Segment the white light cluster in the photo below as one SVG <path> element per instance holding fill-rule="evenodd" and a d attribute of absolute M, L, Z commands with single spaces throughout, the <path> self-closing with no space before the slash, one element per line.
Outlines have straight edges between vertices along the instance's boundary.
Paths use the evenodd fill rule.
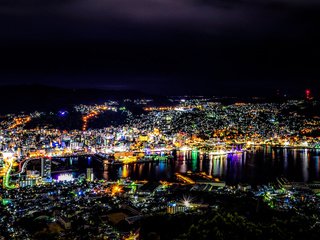
<path fill-rule="evenodd" d="M 74 179 L 72 174 L 71 174 L 65 173 L 67 174 L 60 174 L 58 177 L 58 181 L 73 181 Z"/>

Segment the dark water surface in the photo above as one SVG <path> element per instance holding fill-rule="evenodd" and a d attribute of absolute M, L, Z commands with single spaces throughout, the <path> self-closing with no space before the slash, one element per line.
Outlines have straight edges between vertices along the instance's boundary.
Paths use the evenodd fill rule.
<path fill-rule="evenodd" d="M 202 155 L 195 151 L 182 152 L 178 152 L 176 157 L 170 160 L 157 162 L 140 163 L 125 165 L 109 165 L 103 170 L 102 165 L 92 157 L 78 157 L 55 159 L 60 165 L 53 165 L 53 172 L 60 167 L 60 170 L 73 168 L 78 170 L 70 171 L 75 177 L 86 172 L 86 167 L 93 167 L 96 178 L 110 180 L 116 180 L 122 177 L 128 177 L 134 180 L 173 180 L 175 172 L 184 173 L 188 171 L 197 172 L 205 172 L 214 177 L 227 182 L 227 184 L 241 183 L 258 184 L 262 184 L 273 181 L 278 177 L 283 176 L 291 181 L 304 182 L 310 182 L 316 180 L 320 180 L 320 150 L 294 149 L 289 149 L 265 147 L 258 147 L 244 153 L 225 156 L 214 156 Z M 52 173 L 52 178 L 57 178 L 60 173 Z"/>

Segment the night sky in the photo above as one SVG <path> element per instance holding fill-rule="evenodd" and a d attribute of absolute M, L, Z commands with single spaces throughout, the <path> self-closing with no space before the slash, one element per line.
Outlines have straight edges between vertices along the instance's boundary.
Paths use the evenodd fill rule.
<path fill-rule="evenodd" d="M 320 78 L 319 70 L 320 62 L 320 0 L 314 0 L 87 0 L 0 0 L 0 84 L 38 83 L 68 87 L 91 87 L 113 89 L 138 89 L 158 94 L 202 94 L 225 95 L 269 95 L 278 91 L 289 94 L 303 94 L 304 88 L 311 88 L 316 95 Z"/>

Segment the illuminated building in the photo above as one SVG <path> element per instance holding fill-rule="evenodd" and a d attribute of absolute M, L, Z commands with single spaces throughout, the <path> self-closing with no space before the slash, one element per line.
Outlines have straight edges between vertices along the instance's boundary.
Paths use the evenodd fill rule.
<path fill-rule="evenodd" d="M 188 210 L 188 207 L 182 204 L 176 203 L 177 202 L 172 202 L 168 204 L 167 209 L 167 213 L 171 214 L 175 214 L 179 212 L 184 212 Z"/>
<path fill-rule="evenodd" d="M 1 152 L 0 155 L 0 167 L 1 169 L 4 165 L 4 162 L 3 157 Z"/>
<path fill-rule="evenodd" d="M 70 141 L 70 148 L 75 149 L 81 148 L 83 145 L 84 144 L 77 141 Z"/>
<path fill-rule="evenodd" d="M 143 142 L 147 142 L 149 138 L 147 137 L 149 136 L 144 135 L 140 135 L 139 137 L 139 141 Z"/>
<path fill-rule="evenodd" d="M 19 183 L 19 185 L 21 188 L 29 186 L 32 186 L 36 185 L 36 179 L 26 178 L 25 180 L 21 180 Z"/>
<path fill-rule="evenodd" d="M 58 177 L 58 181 L 73 181 L 74 179 L 72 174 L 71 174 L 65 173 L 67 174 L 60 174 Z"/>
<path fill-rule="evenodd" d="M 94 179 L 93 168 L 87 168 L 86 175 L 86 180 L 90 182 L 90 181 L 94 181 Z"/>
<path fill-rule="evenodd" d="M 40 176 L 38 171 L 27 170 L 26 176 L 22 177 L 19 183 L 20 187 L 34 186 L 40 183 L 41 181 L 41 176 Z"/>
<path fill-rule="evenodd" d="M 45 179 L 51 179 L 51 160 L 47 158 L 42 158 L 41 161 L 41 177 Z"/>

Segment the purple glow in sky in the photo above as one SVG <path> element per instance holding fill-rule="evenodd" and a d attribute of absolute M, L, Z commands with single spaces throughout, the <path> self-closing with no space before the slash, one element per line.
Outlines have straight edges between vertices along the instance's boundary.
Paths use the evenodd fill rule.
<path fill-rule="evenodd" d="M 0 0 L 0 49 L 2 57 L 0 61 L 0 78 L 2 83 L 36 82 L 40 83 L 82 87 L 91 86 L 119 89 L 134 88 L 144 88 L 150 91 L 170 92 L 178 88 L 192 89 L 196 80 L 199 92 L 219 91 L 223 89 L 227 92 L 232 87 L 237 92 L 239 87 L 246 91 L 249 85 L 253 90 L 271 86 L 275 88 L 298 87 L 287 84 L 292 81 L 301 82 L 307 81 L 312 82 L 320 78 L 316 59 L 320 52 L 319 46 L 320 8 L 320 1 L 314 0 L 53 0 L 49 1 L 39 0 Z"/>

